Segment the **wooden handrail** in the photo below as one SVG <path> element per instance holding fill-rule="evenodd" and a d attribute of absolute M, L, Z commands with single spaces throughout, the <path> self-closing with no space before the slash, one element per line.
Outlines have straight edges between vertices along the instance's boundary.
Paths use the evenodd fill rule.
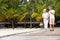
<path fill-rule="evenodd" d="M 27 23 L 25 24 L 33 23 L 31 24 L 35 23 L 33 24 L 37 23 L 41 23 L 39 22 L 19 22 L 16 24 L 24 24 Z"/>
<path fill-rule="evenodd" d="M 10 24 L 10 22 L 0 22 L 0 24 Z"/>

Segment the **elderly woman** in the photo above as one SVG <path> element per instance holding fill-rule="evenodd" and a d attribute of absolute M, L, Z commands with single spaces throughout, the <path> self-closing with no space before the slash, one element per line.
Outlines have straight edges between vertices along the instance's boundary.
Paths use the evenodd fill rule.
<path fill-rule="evenodd" d="M 44 27 L 47 31 L 48 27 L 48 21 L 49 15 L 48 11 L 50 10 L 46 9 L 43 9 L 43 14 L 42 15 L 44 26 Z"/>
<path fill-rule="evenodd" d="M 55 19 L 55 10 L 53 10 L 53 9 L 50 5 L 49 9 L 50 21 L 50 31 L 54 31 L 54 27 Z"/>

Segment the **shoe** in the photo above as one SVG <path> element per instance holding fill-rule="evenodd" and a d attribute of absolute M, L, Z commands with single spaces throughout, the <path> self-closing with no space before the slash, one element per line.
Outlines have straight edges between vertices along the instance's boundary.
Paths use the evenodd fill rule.
<path fill-rule="evenodd" d="M 53 31 L 55 30 L 51 30 L 49 31 Z"/>

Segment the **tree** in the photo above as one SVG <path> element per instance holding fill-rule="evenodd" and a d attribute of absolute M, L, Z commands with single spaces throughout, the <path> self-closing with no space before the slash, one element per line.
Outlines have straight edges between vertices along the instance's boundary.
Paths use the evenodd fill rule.
<path fill-rule="evenodd" d="M 24 3 L 22 3 L 22 0 L 0 0 L 0 22 L 7 21 L 9 21 L 11 19 L 15 22 L 17 23 L 19 20 L 20 22 L 24 20 L 25 18 L 31 16 L 29 17 L 35 20 L 36 18 L 36 20 L 41 20 L 42 11 L 43 9 L 48 7 L 49 6 L 53 6 L 56 12 L 56 17 L 60 16 L 60 1 L 58 0 L 29 0 L 29 2 L 26 1 L 28 0 L 24 0 Z M 28 15 L 30 16 L 27 16 Z M 40 18 L 41 19 L 39 19 L 39 18 Z"/>

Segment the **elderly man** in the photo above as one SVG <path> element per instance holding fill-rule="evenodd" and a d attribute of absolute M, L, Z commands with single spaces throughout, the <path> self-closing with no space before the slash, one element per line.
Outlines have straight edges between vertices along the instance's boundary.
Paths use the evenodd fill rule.
<path fill-rule="evenodd" d="M 47 31 L 48 27 L 48 21 L 49 15 L 48 11 L 50 10 L 46 9 L 43 9 L 43 14 L 42 15 L 44 26 L 44 27 Z"/>

